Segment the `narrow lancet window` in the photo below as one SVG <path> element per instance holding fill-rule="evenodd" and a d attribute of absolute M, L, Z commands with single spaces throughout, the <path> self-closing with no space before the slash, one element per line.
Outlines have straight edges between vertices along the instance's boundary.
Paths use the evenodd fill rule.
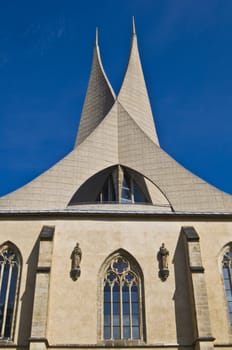
<path fill-rule="evenodd" d="M 226 296 L 228 307 L 229 316 L 230 320 L 230 324 L 232 327 L 232 247 L 229 247 L 225 253 L 223 257 L 223 262 L 222 260 L 223 268 L 223 273 Z"/>
<path fill-rule="evenodd" d="M 134 270 L 129 261 L 124 256 L 116 256 L 111 262 L 105 274 L 104 283 L 104 340 L 118 340 L 122 339 L 133 340 L 137 340 L 142 338 L 142 316 L 141 312 L 142 308 L 141 295 L 141 279 L 138 272 Z"/>
<path fill-rule="evenodd" d="M 13 336 L 13 330 L 14 322 L 16 307 L 16 303 L 18 284 L 20 269 L 20 262 L 19 255 L 14 247 L 10 245 L 4 245 L 0 250 L 0 339 L 7 340 L 12 340 Z"/>

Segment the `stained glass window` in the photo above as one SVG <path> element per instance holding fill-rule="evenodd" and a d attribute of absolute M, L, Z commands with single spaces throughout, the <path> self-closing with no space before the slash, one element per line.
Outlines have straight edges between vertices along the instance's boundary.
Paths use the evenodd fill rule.
<path fill-rule="evenodd" d="M 12 247 L 6 246 L 0 251 L 0 339 L 12 339 L 13 335 L 13 322 L 15 313 L 16 303 L 16 299 L 18 284 L 19 271 L 20 267 L 18 254 L 16 252 Z"/>
<path fill-rule="evenodd" d="M 104 339 L 108 340 L 129 339 L 141 339 L 141 314 L 140 280 L 138 274 L 131 267 L 129 261 L 125 258 L 121 256 L 118 256 L 112 260 L 107 270 L 104 280 Z"/>
<path fill-rule="evenodd" d="M 222 260 L 223 268 L 223 273 L 224 281 L 226 296 L 228 307 L 229 316 L 230 320 L 230 324 L 232 327 L 232 251 L 231 246 L 226 252 L 223 257 L 223 262 Z"/>

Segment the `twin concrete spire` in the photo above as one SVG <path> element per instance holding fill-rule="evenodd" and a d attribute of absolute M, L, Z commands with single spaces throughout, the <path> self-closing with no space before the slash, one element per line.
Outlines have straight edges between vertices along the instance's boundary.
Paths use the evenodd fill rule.
<path fill-rule="evenodd" d="M 93 55 L 93 59 L 91 72 L 86 95 L 82 112 L 78 135 L 76 141 L 75 147 L 84 141 L 94 130 L 106 116 L 115 103 L 119 103 L 123 107 L 138 126 L 152 141 L 159 145 L 158 137 L 157 136 L 152 112 L 141 63 L 138 49 L 134 18 L 132 19 L 132 35 L 131 46 L 128 64 L 120 91 L 117 98 L 107 77 L 102 64 L 100 54 L 98 43 L 98 30 L 96 30 L 96 40 Z"/>
<path fill-rule="evenodd" d="M 115 167 L 122 167 L 132 172 L 140 185 L 148 191 L 152 204 L 152 210 L 156 211 L 199 212 L 218 212 L 223 213 L 232 211 L 232 197 L 215 188 L 190 172 L 179 164 L 160 147 L 158 142 L 148 95 L 139 55 L 135 26 L 133 20 L 131 47 L 128 63 L 121 88 L 117 97 L 116 96 L 104 71 L 101 61 L 98 43 L 98 35 L 97 31 L 93 57 L 92 69 L 81 117 L 79 131 L 74 150 L 45 172 L 23 187 L 5 196 L 0 199 L 0 210 L 67 210 L 72 206 L 72 198 L 84 198 L 87 206 L 88 210 L 97 210 L 92 207 L 92 199 L 103 186 L 106 179 L 104 176 Z M 111 206 L 104 205 L 104 210 L 112 210 Z M 127 206 L 119 209 L 127 212 Z M 143 211 L 148 209 L 143 206 L 139 209 Z M 118 210 L 116 203 L 113 210 Z M 86 195 L 81 197 L 80 193 Z M 94 204 L 98 204 L 98 200 Z"/>

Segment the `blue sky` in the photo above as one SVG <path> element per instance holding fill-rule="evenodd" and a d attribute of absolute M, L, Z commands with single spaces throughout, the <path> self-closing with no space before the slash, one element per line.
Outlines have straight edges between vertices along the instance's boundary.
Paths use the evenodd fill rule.
<path fill-rule="evenodd" d="M 104 68 L 116 92 L 119 90 L 128 59 L 131 33 L 131 16 L 135 16 L 139 46 L 143 67 L 161 146 L 179 162 L 194 173 L 226 192 L 232 193 L 232 50 L 232 0 L 208 0 L 127 0 L 108 1 L 44 0 L 36 1 L 22 0 L 0 1 L 0 195 L 4 195 L 28 182 L 50 167 L 72 150 L 74 143 L 91 66 L 92 52 L 96 26 L 99 26 L 99 42 Z"/>

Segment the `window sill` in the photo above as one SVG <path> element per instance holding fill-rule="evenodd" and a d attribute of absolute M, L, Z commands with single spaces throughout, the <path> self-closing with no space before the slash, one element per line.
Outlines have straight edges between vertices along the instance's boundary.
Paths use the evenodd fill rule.
<path fill-rule="evenodd" d="M 116 340 L 102 340 L 98 342 L 99 345 L 103 345 L 107 347 L 131 347 L 143 345 L 145 344 L 144 340 L 138 339 L 131 339 L 133 340 L 127 339 L 120 339 Z"/>

